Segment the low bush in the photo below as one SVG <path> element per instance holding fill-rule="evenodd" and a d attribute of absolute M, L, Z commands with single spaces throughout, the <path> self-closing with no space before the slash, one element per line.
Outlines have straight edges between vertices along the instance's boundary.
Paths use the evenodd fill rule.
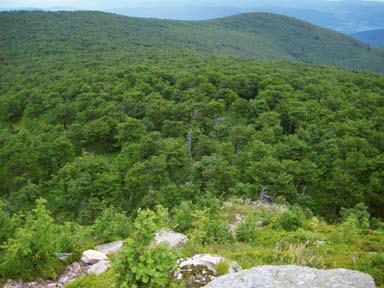
<path fill-rule="evenodd" d="M 177 253 L 167 245 L 161 245 L 157 247 L 152 246 L 153 237 L 155 232 L 166 225 L 167 215 L 167 211 L 161 207 L 157 207 L 157 211 L 145 210 L 139 210 L 139 213 L 134 223 L 135 230 L 122 249 L 120 254 L 113 265 L 115 273 L 115 281 L 118 287 L 125 287 L 129 288 L 142 287 L 149 287 L 153 288 L 162 287 L 172 287 L 172 279 L 169 273 L 177 267 Z"/>
<path fill-rule="evenodd" d="M 11 216 L 11 215 L 7 210 L 4 203 L 0 200 L 0 246 L 10 238 L 13 236 L 16 230 L 21 224 L 21 220 L 19 216 L 15 215 Z"/>
<path fill-rule="evenodd" d="M 194 215 L 193 228 L 189 234 L 192 240 L 202 244 L 208 244 L 218 242 L 218 243 L 227 241 L 231 239 L 230 227 L 226 219 L 226 216 L 222 210 L 222 209 L 204 209 L 200 210 L 196 210 L 193 214 Z"/>
<path fill-rule="evenodd" d="M 172 220 L 173 226 L 175 231 L 183 233 L 187 233 L 189 230 L 193 228 L 193 223 L 194 217 L 193 215 L 194 207 L 191 201 L 182 201 L 180 205 L 172 210 Z"/>
<path fill-rule="evenodd" d="M 236 230 L 236 237 L 238 241 L 253 243 L 254 243 L 258 233 L 260 232 L 259 221 L 260 221 L 258 217 L 254 215 L 250 215 L 250 216 L 245 217 L 241 223 L 238 226 Z"/>
<path fill-rule="evenodd" d="M 93 230 L 91 226 L 83 226 L 73 222 L 67 222 L 59 227 L 58 236 L 58 251 L 72 253 L 74 258 L 78 258 L 84 250 L 91 249 L 97 244 L 94 240 L 93 235 Z"/>
<path fill-rule="evenodd" d="M 131 222 L 129 217 L 124 213 L 119 211 L 112 206 L 111 206 L 102 211 L 102 212 L 96 219 L 92 227 L 93 233 L 98 242 L 104 243 L 118 240 L 126 238 L 127 236 L 131 234 L 132 228 Z"/>
<path fill-rule="evenodd" d="M 302 227 L 306 218 L 304 213 L 302 209 L 296 206 L 292 207 L 288 210 L 280 215 L 277 216 L 277 218 L 273 224 L 273 227 L 278 229 L 282 229 L 286 231 L 294 231 L 301 227 Z"/>
<path fill-rule="evenodd" d="M 149 287 L 153 288 L 162 287 L 170 287 L 172 280 L 171 271 L 176 269 L 177 265 L 177 254 L 169 246 L 161 245 L 157 248 L 144 245 L 137 239 L 129 239 L 121 251 L 114 268 L 117 273 L 116 280 L 118 287 L 125 287 L 129 288 L 142 287 Z"/>
<path fill-rule="evenodd" d="M 45 206 L 47 201 L 41 199 L 37 201 L 37 205 L 27 217 L 23 226 L 17 229 L 13 238 L 10 238 L 4 246 L 5 250 L 1 258 L 0 270 L 4 278 L 14 278 L 31 279 L 39 277 L 47 278 L 51 278 L 55 277 L 57 272 L 61 267 L 60 261 L 56 255 L 58 237 L 57 228 Z"/>
<path fill-rule="evenodd" d="M 340 212 L 341 220 L 344 222 L 349 220 L 347 219 L 353 216 L 357 221 L 357 226 L 361 229 L 368 229 L 370 224 L 370 215 L 368 211 L 368 207 L 364 204 L 362 203 L 358 203 L 360 204 L 356 204 L 353 208 L 345 209 L 347 208 L 342 208 Z"/>
<path fill-rule="evenodd" d="M 337 227 L 337 232 L 335 238 L 335 242 L 340 243 L 350 244 L 354 242 L 358 239 L 360 233 L 359 222 L 356 216 L 351 214 L 348 218 Z"/>

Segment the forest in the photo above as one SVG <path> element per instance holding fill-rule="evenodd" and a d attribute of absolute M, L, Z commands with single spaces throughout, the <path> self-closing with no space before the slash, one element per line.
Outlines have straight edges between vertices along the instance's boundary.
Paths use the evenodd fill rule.
<path fill-rule="evenodd" d="M 156 54 L 163 50 L 168 55 L 179 54 L 180 50 L 194 51 L 195 53 L 219 56 L 232 56 L 262 60 L 281 60 L 300 61 L 305 63 L 330 65 L 376 72 L 384 72 L 384 49 L 374 48 L 349 36 L 313 25 L 290 17 L 268 13 L 251 13 L 204 21 L 179 21 L 128 17 L 109 13 L 80 11 L 81 12 L 4 12 L 0 14 L 0 32 L 2 37 L 0 44 L 3 59 L 7 61 L 16 58 L 26 58 L 30 60 L 35 56 L 42 57 L 74 54 L 89 55 L 95 53 L 128 52 L 132 53 L 150 49 Z"/>
<path fill-rule="evenodd" d="M 347 267 L 370 273 L 383 288 L 384 242 L 384 74 L 290 61 L 260 60 L 247 57 L 216 55 L 187 47 L 147 46 L 123 46 L 125 39 L 113 38 L 105 45 L 94 39 L 97 29 L 85 41 L 70 27 L 58 34 L 39 34 L 38 27 L 28 35 L 0 36 L 0 107 L 0 280 L 20 278 L 29 280 L 55 277 L 64 266 L 54 255 L 59 252 L 71 252 L 76 259 L 81 251 L 96 244 L 129 238 L 133 247 L 141 251 L 140 239 L 147 239 L 159 228 L 166 226 L 187 234 L 193 239 L 191 246 L 180 252 L 188 255 L 196 251 L 220 252 L 249 267 L 259 264 L 295 263 L 317 267 Z M 120 259 L 107 276 L 88 278 L 72 287 L 105 287 L 119 282 L 122 287 L 171 287 L 167 280 L 144 284 L 150 277 L 138 284 L 118 272 L 127 263 Z M 289 207 L 286 213 L 257 212 L 246 205 L 237 204 L 224 208 L 226 202 L 257 201 L 261 194 L 268 195 L 272 202 Z M 244 213 L 246 222 L 233 239 L 227 228 L 234 214 L 233 207 Z M 14 30 L 21 30 L 28 25 L 29 13 L 0 13 L 0 17 L 16 17 L 19 24 Z M 313 243 L 324 238 L 328 247 L 317 249 Z M 299 257 L 291 249 L 299 249 L 304 254 Z M 45 36 L 41 45 L 35 38 Z"/>

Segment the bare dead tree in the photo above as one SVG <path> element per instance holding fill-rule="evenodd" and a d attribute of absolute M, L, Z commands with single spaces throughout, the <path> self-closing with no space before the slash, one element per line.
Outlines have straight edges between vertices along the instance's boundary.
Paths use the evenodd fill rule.
<path fill-rule="evenodd" d="M 190 161 L 192 162 L 192 132 L 190 129 L 187 134 L 187 140 L 188 152 Z"/>
<path fill-rule="evenodd" d="M 260 193 L 260 202 L 264 203 L 271 202 L 272 202 L 273 199 L 272 196 L 268 195 L 267 193 L 267 189 L 264 187 L 263 187 Z"/>

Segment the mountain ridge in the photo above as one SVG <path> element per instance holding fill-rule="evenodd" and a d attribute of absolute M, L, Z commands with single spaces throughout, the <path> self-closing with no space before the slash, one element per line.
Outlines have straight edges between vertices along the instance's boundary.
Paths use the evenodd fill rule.
<path fill-rule="evenodd" d="M 247 57 L 265 60 L 292 60 L 315 64 L 320 64 L 367 70 L 378 72 L 384 72 L 384 49 L 374 49 L 359 41 L 341 33 L 328 30 L 291 17 L 269 13 L 246 13 L 209 20 L 194 21 L 166 20 L 131 17 L 103 12 L 91 11 L 61 12 L 45 12 L 29 11 L 27 12 L 0 12 L 0 18 L 2 41 L 5 44 L 0 47 L 4 54 L 23 55 L 24 51 L 23 42 L 25 38 L 29 39 L 28 46 L 28 51 L 37 55 L 42 54 L 64 53 L 68 50 L 75 51 L 97 51 L 110 52 L 116 49 L 129 50 L 133 47 L 180 50 L 185 49 L 220 55 Z M 49 50 L 52 45 L 56 48 Z"/>

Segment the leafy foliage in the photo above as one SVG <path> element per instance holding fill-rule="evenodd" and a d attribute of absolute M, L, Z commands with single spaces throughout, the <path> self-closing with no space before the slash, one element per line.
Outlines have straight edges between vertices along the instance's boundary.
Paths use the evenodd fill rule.
<path fill-rule="evenodd" d="M 112 206 L 102 211 L 102 212 L 95 221 L 92 227 L 93 235 L 97 238 L 99 242 L 104 243 L 110 242 L 118 240 L 123 239 L 130 235 L 132 230 L 131 223 L 130 219 L 123 213 L 118 211 Z"/>
<path fill-rule="evenodd" d="M 279 227 L 287 231 L 289 231 L 296 230 L 302 226 L 305 220 L 305 215 L 303 211 L 298 207 L 293 207 L 293 208 L 283 213 L 279 216 L 274 224 L 275 227 Z"/>
<path fill-rule="evenodd" d="M 154 236 L 154 232 L 160 228 L 165 215 L 165 210 L 158 206 L 157 214 L 150 210 L 140 210 L 138 216 L 134 223 L 135 231 L 125 244 L 114 266 L 116 273 L 116 282 L 119 287 L 170 287 L 171 283 L 170 272 L 176 268 L 177 253 L 166 245 L 162 244 L 155 248 L 150 244 Z"/>
<path fill-rule="evenodd" d="M 21 220 L 19 216 L 17 215 L 11 216 L 4 203 L 0 201 L 0 245 L 1 245 L 14 235 L 14 234 L 16 230 L 20 224 Z"/>
<path fill-rule="evenodd" d="M 353 217 L 355 217 L 358 222 L 359 227 L 362 229 L 367 229 L 369 228 L 370 216 L 368 209 L 366 205 L 362 203 L 358 203 L 352 208 L 347 209 L 343 208 L 342 208 L 340 213 L 341 215 L 341 219 L 348 222 L 348 218 Z"/>
<path fill-rule="evenodd" d="M 39 276 L 52 278 L 56 276 L 56 272 L 60 266 L 59 260 L 55 254 L 57 241 L 56 235 L 55 226 L 52 222 L 52 219 L 45 207 L 46 202 L 42 200 L 38 200 L 36 208 L 28 215 L 24 225 L 17 230 L 13 238 L 10 238 L 5 245 L 5 252 L 2 256 L 1 267 L 0 271 L 7 277 L 18 277 L 26 279 L 30 279 L 36 276 Z"/>

